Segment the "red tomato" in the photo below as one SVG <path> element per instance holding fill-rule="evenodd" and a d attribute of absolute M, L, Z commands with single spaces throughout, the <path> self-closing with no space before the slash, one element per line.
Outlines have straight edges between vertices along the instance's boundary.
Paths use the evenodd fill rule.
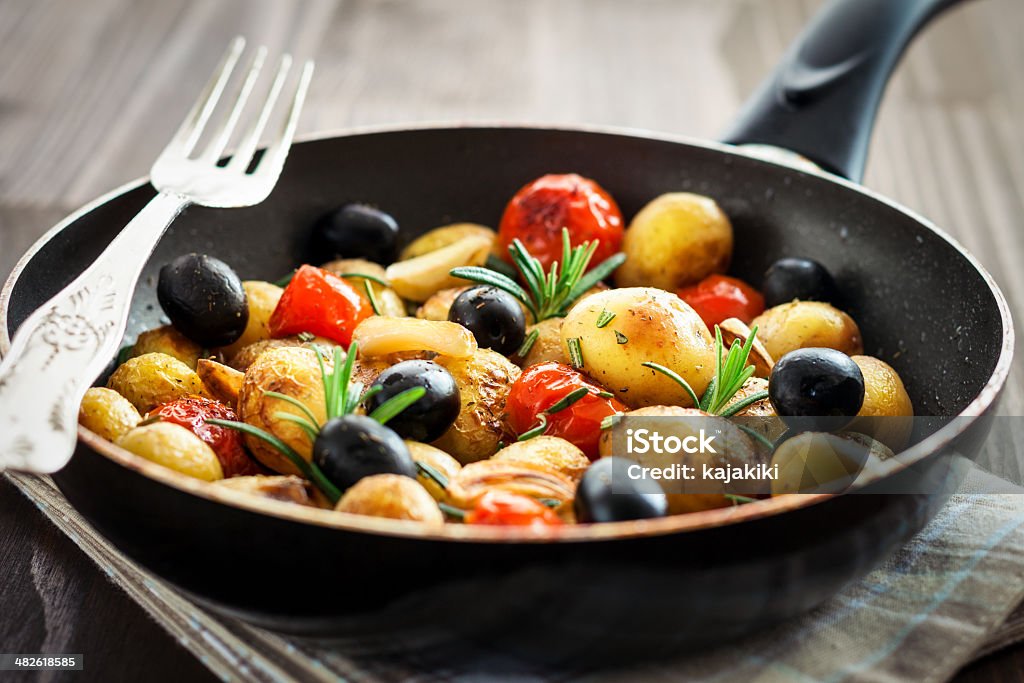
<path fill-rule="evenodd" d="M 470 524 L 541 527 L 562 525 L 562 521 L 553 510 L 530 497 L 498 490 L 492 490 L 484 494 L 477 502 L 475 508 L 466 514 L 464 522 Z"/>
<path fill-rule="evenodd" d="M 306 332 L 331 339 L 347 347 L 351 341 L 352 333 L 358 324 L 373 313 L 370 303 L 348 283 L 330 272 L 308 265 L 303 265 L 296 272 L 286 288 L 269 320 L 269 329 L 272 337 L 282 337 Z"/>
<path fill-rule="evenodd" d="M 698 313 L 710 329 L 724 320 L 733 317 L 748 323 L 765 310 L 763 297 L 756 289 L 739 279 L 713 273 L 697 284 L 679 290 L 678 295 Z"/>
<path fill-rule="evenodd" d="M 206 423 L 206 419 L 238 420 L 235 412 L 227 406 L 212 400 L 196 396 L 176 400 L 159 406 L 149 413 L 150 417 L 158 415 L 164 421 L 180 425 L 188 429 L 210 446 L 218 457 L 225 477 L 263 474 L 263 470 L 249 457 L 243 447 L 242 434 L 236 430 Z"/>
<path fill-rule="evenodd" d="M 544 434 L 559 437 L 571 442 L 579 448 L 592 460 L 598 458 L 598 443 L 601 433 L 601 423 L 606 417 L 627 410 L 623 404 L 613 397 L 601 397 L 603 389 L 585 379 L 583 375 L 570 367 L 553 361 L 532 365 L 524 371 L 511 387 L 506 405 L 511 426 L 519 435 L 539 425 L 539 415 L 549 409 L 557 402 L 575 390 L 584 387 L 588 389 L 588 393 L 568 407 L 546 415 L 547 425 Z"/>
<path fill-rule="evenodd" d="M 562 227 L 568 228 L 572 247 L 588 241 L 600 240 L 590 263 L 591 268 L 620 251 L 624 230 L 621 212 L 612 197 L 594 181 L 575 174 L 542 176 L 520 189 L 507 205 L 500 223 L 498 238 L 503 258 L 511 262 L 507 247 L 518 238 L 532 255 L 540 261 L 546 272 L 554 261 L 561 261 L 563 252 Z"/>

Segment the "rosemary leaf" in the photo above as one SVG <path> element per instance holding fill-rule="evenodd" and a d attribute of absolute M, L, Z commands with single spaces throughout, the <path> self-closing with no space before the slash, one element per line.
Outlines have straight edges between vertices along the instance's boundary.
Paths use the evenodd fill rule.
<path fill-rule="evenodd" d="M 745 398 L 732 405 L 725 408 L 717 413 L 720 417 L 730 417 L 741 411 L 745 408 L 769 396 L 768 391 L 760 391 Z"/>
<path fill-rule="evenodd" d="M 557 499 L 549 498 L 537 498 L 536 501 L 550 508 L 555 509 L 559 507 L 563 504 L 563 501 Z"/>
<path fill-rule="evenodd" d="M 561 411 L 569 407 L 591 392 L 588 387 L 580 387 L 565 395 L 544 412 L 550 415 Z"/>
<path fill-rule="evenodd" d="M 385 287 L 390 287 L 391 283 L 387 280 L 374 275 L 363 273 L 343 273 L 338 275 L 338 277 L 345 278 L 359 278 L 365 280 L 374 282 Z"/>
<path fill-rule="evenodd" d="M 369 417 L 383 425 L 420 399 L 427 393 L 425 387 L 413 387 L 402 392 L 390 398 L 370 413 Z"/>
<path fill-rule="evenodd" d="M 539 423 L 537 426 L 521 434 L 517 439 L 519 442 L 528 440 L 541 435 L 544 433 L 547 427 L 547 419 L 545 413 L 538 414 Z"/>
<path fill-rule="evenodd" d="M 291 422 L 299 426 L 307 435 L 311 442 L 316 441 L 319 431 L 315 425 L 304 418 L 291 413 L 277 412 L 274 415 L 275 419 Z"/>
<path fill-rule="evenodd" d="M 274 282 L 274 284 L 280 287 L 287 287 L 290 283 L 295 274 L 296 270 L 293 270 L 285 276 Z"/>
<path fill-rule="evenodd" d="M 769 449 L 773 451 L 775 444 L 760 432 L 746 425 L 740 424 L 736 424 L 737 427 Z"/>
<path fill-rule="evenodd" d="M 313 341 L 316 337 L 312 333 L 303 331 L 305 332 L 300 332 L 297 336 L 300 342 L 307 343 Z"/>
<path fill-rule="evenodd" d="M 291 396 L 274 391 L 266 390 L 262 392 L 264 396 L 282 400 L 298 408 L 305 416 L 308 420 L 310 424 L 316 426 L 318 423 L 317 419 L 305 403 Z M 320 429 L 317 426 L 317 431 Z"/>
<path fill-rule="evenodd" d="M 539 337 L 539 330 L 534 329 L 527 335 L 522 344 L 516 353 L 519 357 L 524 358 L 528 355 L 532 347 Z"/>
<path fill-rule="evenodd" d="M 757 501 L 757 499 L 745 496 L 734 494 L 727 494 L 723 494 L 725 498 L 731 500 L 734 505 L 739 504 L 743 504 L 752 503 Z"/>
<path fill-rule="evenodd" d="M 488 254 L 484 266 L 486 268 L 497 272 L 513 280 L 515 280 L 518 275 L 514 267 L 499 257 L 493 254 Z"/>
<path fill-rule="evenodd" d="M 415 463 L 418 470 L 428 478 L 432 480 L 436 483 L 443 489 L 447 489 L 449 484 L 447 477 L 432 466 L 426 463 L 416 461 Z"/>
<path fill-rule="evenodd" d="M 621 253 L 617 253 L 596 266 L 584 275 L 574 287 L 568 298 L 570 304 L 577 299 L 584 293 L 592 288 L 598 283 L 604 280 L 626 260 L 625 254 Z"/>
<path fill-rule="evenodd" d="M 681 386 L 689 396 L 692 402 L 694 407 L 700 406 L 700 400 L 698 399 L 694 390 L 684 378 L 674 371 L 662 365 L 650 361 L 642 363 L 642 366 L 647 367 L 668 377 Z"/>
<path fill-rule="evenodd" d="M 614 394 L 611 392 L 605 391 L 602 391 L 598 392 L 597 396 L 601 398 L 614 398 Z"/>
<path fill-rule="evenodd" d="M 603 418 L 600 427 L 601 431 L 606 431 L 612 429 L 618 422 L 621 417 L 621 413 L 615 413 L 617 414 L 610 415 Z"/>
<path fill-rule="evenodd" d="M 629 342 L 628 337 L 616 329 L 614 332 L 617 344 L 623 345 Z"/>
<path fill-rule="evenodd" d="M 567 340 L 570 360 L 573 367 L 580 370 L 584 365 L 584 361 L 582 349 L 582 341 L 581 337 L 575 337 Z"/>
<path fill-rule="evenodd" d="M 438 506 L 442 511 L 446 515 L 461 521 L 465 518 L 467 512 L 461 509 L 445 503 L 438 503 Z"/>
<path fill-rule="evenodd" d="M 454 277 L 464 279 L 474 282 L 495 287 L 510 294 L 526 306 L 536 320 L 537 311 L 532 299 L 514 280 L 490 269 L 474 266 L 453 268 L 449 273 Z"/>
<path fill-rule="evenodd" d="M 616 316 L 616 314 L 608 311 L 606 309 L 602 309 L 597 319 L 596 324 L 596 328 L 603 328 L 611 322 Z"/>
<path fill-rule="evenodd" d="M 371 282 L 368 280 L 364 280 L 364 287 L 372 309 L 375 315 L 381 315 L 380 309 Z"/>

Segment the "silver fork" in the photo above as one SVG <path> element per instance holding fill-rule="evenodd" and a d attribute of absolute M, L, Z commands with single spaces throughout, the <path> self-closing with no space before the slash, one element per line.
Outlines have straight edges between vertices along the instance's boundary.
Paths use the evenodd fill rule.
<path fill-rule="evenodd" d="M 114 356 L 124 333 L 131 299 L 145 261 L 171 222 L 190 204 L 221 208 L 251 206 L 264 200 L 276 184 L 289 150 L 314 66 L 306 61 L 294 91 L 284 123 L 252 171 L 248 171 L 260 140 L 286 82 L 293 58 L 284 54 L 265 101 L 226 167 L 217 165 L 241 117 L 268 53 L 262 46 L 255 53 L 235 99 L 204 149 L 194 158 L 190 158 L 242 54 L 246 41 L 235 37 L 219 66 L 187 117 L 151 168 L 151 182 L 159 193 L 125 227 L 87 270 L 30 316 L 19 329 L 0 367 L 0 468 L 43 473 L 56 472 L 68 462 L 76 445 L 78 408 L 85 392 Z"/>

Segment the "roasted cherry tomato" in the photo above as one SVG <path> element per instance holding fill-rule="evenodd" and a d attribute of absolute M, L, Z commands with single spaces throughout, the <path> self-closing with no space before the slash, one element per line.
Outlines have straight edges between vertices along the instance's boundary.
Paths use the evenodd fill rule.
<path fill-rule="evenodd" d="M 492 490 L 482 495 L 473 509 L 466 513 L 464 522 L 470 524 L 541 527 L 562 525 L 562 521 L 553 510 L 530 497 L 498 490 Z"/>
<path fill-rule="evenodd" d="M 160 405 L 149 413 L 149 417 L 159 416 L 161 420 L 185 427 L 210 446 L 219 460 L 225 477 L 241 476 L 263 474 L 264 472 L 248 455 L 244 449 L 241 433 L 229 428 L 206 423 L 207 419 L 238 420 L 236 414 L 230 407 L 212 400 L 196 396 L 179 399 Z"/>
<path fill-rule="evenodd" d="M 728 318 L 737 318 L 748 324 L 765 310 L 763 297 L 756 289 L 739 279 L 722 275 L 712 274 L 697 284 L 679 290 L 678 295 L 695 310 L 710 328 Z"/>
<path fill-rule="evenodd" d="M 613 397 L 601 395 L 606 393 L 598 386 L 586 380 L 580 373 L 568 366 L 552 361 L 537 364 L 526 369 L 512 386 L 506 404 L 510 425 L 519 435 L 538 426 L 542 412 L 547 425 L 544 434 L 562 438 L 578 446 L 592 461 L 598 457 L 598 444 L 601 433 L 601 424 L 605 417 L 628 410 L 623 404 Z M 579 388 L 587 388 L 587 393 L 567 407 L 552 413 L 546 412 L 561 400 Z"/>
<path fill-rule="evenodd" d="M 562 228 L 568 228 L 571 243 L 574 247 L 587 241 L 600 240 L 590 263 L 591 268 L 620 251 L 624 230 L 621 212 L 612 197 L 594 181 L 575 174 L 542 176 L 520 189 L 507 205 L 500 223 L 498 236 L 502 257 L 511 261 L 507 248 L 517 237 L 530 253 L 540 261 L 546 271 L 553 262 L 561 260 L 563 251 Z"/>
<path fill-rule="evenodd" d="M 269 320 L 269 329 L 272 337 L 282 337 L 306 332 L 331 339 L 347 347 L 351 341 L 352 333 L 359 322 L 373 314 L 371 304 L 349 284 L 332 273 L 310 265 L 303 265 L 295 273 L 280 299 Z"/>

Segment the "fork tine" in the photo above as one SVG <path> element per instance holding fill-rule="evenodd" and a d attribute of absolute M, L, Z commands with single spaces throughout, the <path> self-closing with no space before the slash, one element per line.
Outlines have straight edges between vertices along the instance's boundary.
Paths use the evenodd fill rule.
<path fill-rule="evenodd" d="M 265 152 L 253 174 L 278 176 L 282 169 L 297 127 L 298 120 L 314 69 L 314 62 L 310 60 L 305 63 L 299 79 L 287 118 L 276 141 Z"/>
<path fill-rule="evenodd" d="M 284 54 L 281 59 L 280 65 L 263 107 L 258 117 L 249 128 L 235 152 L 227 168 L 231 171 L 244 172 L 250 164 L 259 142 L 261 136 L 268 122 L 284 84 L 292 63 L 292 58 L 290 54 Z"/>
<path fill-rule="evenodd" d="M 253 58 L 248 72 L 239 90 L 229 116 L 225 118 L 216 134 L 199 157 L 202 162 L 214 163 L 223 153 L 239 120 L 264 63 L 268 49 L 264 46 L 260 46 Z"/>
<path fill-rule="evenodd" d="M 236 36 L 232 41 L 217 70 L 211 78 L 167 147 L 168 149 L 187 156 L 195 146 L 223 91 L 245 45 L 245 39 L 241 36 Z"/>

